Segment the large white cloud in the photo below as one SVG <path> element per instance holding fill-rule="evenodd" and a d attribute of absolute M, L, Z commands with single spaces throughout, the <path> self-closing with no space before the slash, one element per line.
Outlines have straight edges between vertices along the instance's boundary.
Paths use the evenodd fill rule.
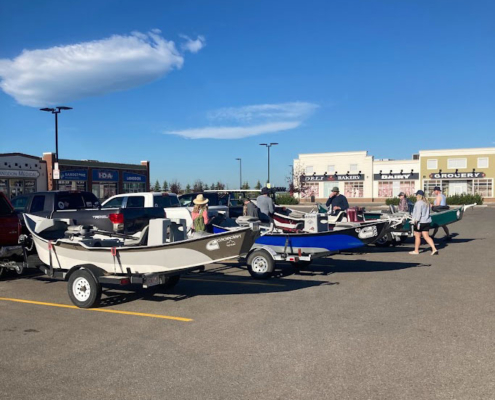
<path fill-rule="evenodd" d="M 91 96 L 101 95 L 112 92 L 125 90 L 151 82 L 163 76 L 171 70 L 181 68 L 184 62 L 183 54 L 177 50 L 175 43 L 164 39 L 159 30 L 155 29 L 145 34 L 136 31 L 129 35 L 115 35 L 105 39 L 71 45 L 38 50 L 24 50 L 16 59 L 0 59 L 0 89 L 15 98 L 18 103 L 35 107 L 60 104 Z M 182 51 L 198 52 L 204 45 L 205 38 L 201 36 L 196 40 L 187 38 Z"/>
<path fill-rule="evenodd" d="M 186 138 L 197 139 L 209 138 L 214 139 L 237 139 L 269 133 L 274 133 L 297 128 L 302 124 L 303 120 L 307 118 L 319 107 L 317 104 L 305 102 L 290 102 L 286 103 L 250 105 L 239 107 L 231 107 L 218 109 L 207 113 L 208 120 L 223 121 L 229 121 L 236 124 L 235 126 L 210 126 L 190 129 L 167 131 L 163 133 L 178 135 Z"/>
<path fill-rule="evenodd" d="M 291 122 L 278 122 L 263 124 L 262 125 L 229 127 L 225 126 L 221 127 L 210 127 L 200 128 L 164 132 L 168 134 L 173 134 L 192 139 L 202 139 L 206 138 L 217 139 L 237 139 L 269 133 L 279 132 L 296 128 L 302 123 L 298 121 L 293 121 Z"/>

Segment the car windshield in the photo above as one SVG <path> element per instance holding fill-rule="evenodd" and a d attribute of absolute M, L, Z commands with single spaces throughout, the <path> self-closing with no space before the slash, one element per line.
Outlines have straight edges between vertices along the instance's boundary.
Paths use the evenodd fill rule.
<path fill-rule="evenodd" d="M 24 196 L 21 197 L 13 198 L 12 203 L 13 206 L 16 211 L 24 211 L 25 208 L 27 203 L 28 197 Z"/>

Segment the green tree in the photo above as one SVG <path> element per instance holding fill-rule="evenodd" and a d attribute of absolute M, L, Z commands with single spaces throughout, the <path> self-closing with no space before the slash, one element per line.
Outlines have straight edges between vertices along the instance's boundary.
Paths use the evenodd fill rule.
<path fill-rule="evenodd" d="M 181 184 L 176 180 L 174 180 L 170 185 L 170 192 L 177 194 L 180 194 L 181 188 Z"/>
<path fill-rule="evenodd" d="M 162 189 L 164 192 L 168 192 L 169 190 L 169 186 L 167 181 L 165 179 L 163 183 Z"/>
<path fill-rule="evenodd" d="M 185 189 L 185 193 L 191 193 L 191 188 L 190 184 L 187 184 Z"/>
<path fill-rule="evenodd" d="M 260 181 L 258 180 L 256 185 L 255 188 L 255 189 L 260 190 L 262 187 L 262 185 Z"/>
<path fill-rule="evenodd" d="M 202 192 L 204 190 L 203 187 L 203 183 L 200 179 L 196 180 L 193 187 L 193 191 L 196 192 Z"/>
<path fill-rule="evenodd" d="M 210 190 L 209 186 L 207 185 L 209 184 L 204 184 L 204 190 Z"/>
<path fill-rule="evenodd" d="M 241 187 L 241 189 L 246 190 L 250 189 L 249 183 L 246 181 L 246 183 L 245 181 Z"/>
<path fill-rule="evenodd" d="M 225 188 L 225 184 L 221 183 L 222 182 L 217 182 L 216 186 L 216 190 L 224 190 Z"/>
<path fill-rule="evenodd" d="M 215 183 L 212 183 L 210 187 L 211 190 L 216 190 L 217 189 Z"/>
<path fill-rule="evenodd" d="M 158 180 L 157 179 L 153 188 L 153 191 L 156 192 L 160 192 L 161 190 L 160 184 Z"/>

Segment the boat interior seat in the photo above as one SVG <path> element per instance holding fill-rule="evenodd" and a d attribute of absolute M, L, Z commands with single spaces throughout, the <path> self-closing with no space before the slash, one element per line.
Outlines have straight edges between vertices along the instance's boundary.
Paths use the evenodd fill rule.
<path fill-rule="evenodd" d="M 63 221 L 51 219 L 42 219 L 35 223 L 34 232 L 44 239 L 49 240 L 54 240 L 61 239 L 65 237 L 65 232 L 67 229 L 67 222 Z"/>
<path fill-rule="evenodd" d="M 145 228 L 136 235 L 135 236 L 134 234 L 135 238 L 126 238 L 124 241 L 124 245 L 127 246 L 146 246 L 147 244 L 149 230 L 149 226 L 148 224 Z"/>

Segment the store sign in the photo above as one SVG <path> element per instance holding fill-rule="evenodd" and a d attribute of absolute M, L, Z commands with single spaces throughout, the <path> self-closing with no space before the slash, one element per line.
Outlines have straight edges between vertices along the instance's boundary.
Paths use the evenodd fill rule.
<path fill-rule="evenodd" d="M 419 173 L 393 173 L 389 174 L 374 174 L 374 180 L 415 180 L 419 179 Z"/>
<path fill-rule="evenodd" d="M 62 180 L 77 181 L 86 181 L 88 177 L 88 175 L 87 170 L 68 170 L 66 171 L 61 171 L 60 179 Z"/>
<path fill-rule="evenodd" d="M 130 173 L 124 172 L 123 175 L 123 181 L 126 182 L 146 183 L 147 180 L 145 175 L 136 174 L 134 173 Z"/>
<path fill-rule="evenodd" d="M 36 178 L 40 176 L 40 174 L 38 171 L 24 170 L 13 170 L 1 169 L 0 172 L 0 177 L 15 178 Z"/>
<path fill-rule="evenodd" d="M 432 179 L 468 179 L 485 178 L 486 174 L 483 172 L 466 172 L 462 173 L 432 173 L 428 176 Z"/>
<path fill-rule="evenodd" d="M 359 181 L 364 180 L 364 174 L 355 174 L 337 175 L 319 175 L 301 176 L 301 182 L 316 182 L 337 181 Z"/>
<path fill-rule="evenodd" d="M 96 182 L 98 181 L 109 182 L 118 182 L 119 178 L 119 176 L 118 171 L 108 170 L 99 170 L 97 169 L 92 171 L 92 180 Z"/>

